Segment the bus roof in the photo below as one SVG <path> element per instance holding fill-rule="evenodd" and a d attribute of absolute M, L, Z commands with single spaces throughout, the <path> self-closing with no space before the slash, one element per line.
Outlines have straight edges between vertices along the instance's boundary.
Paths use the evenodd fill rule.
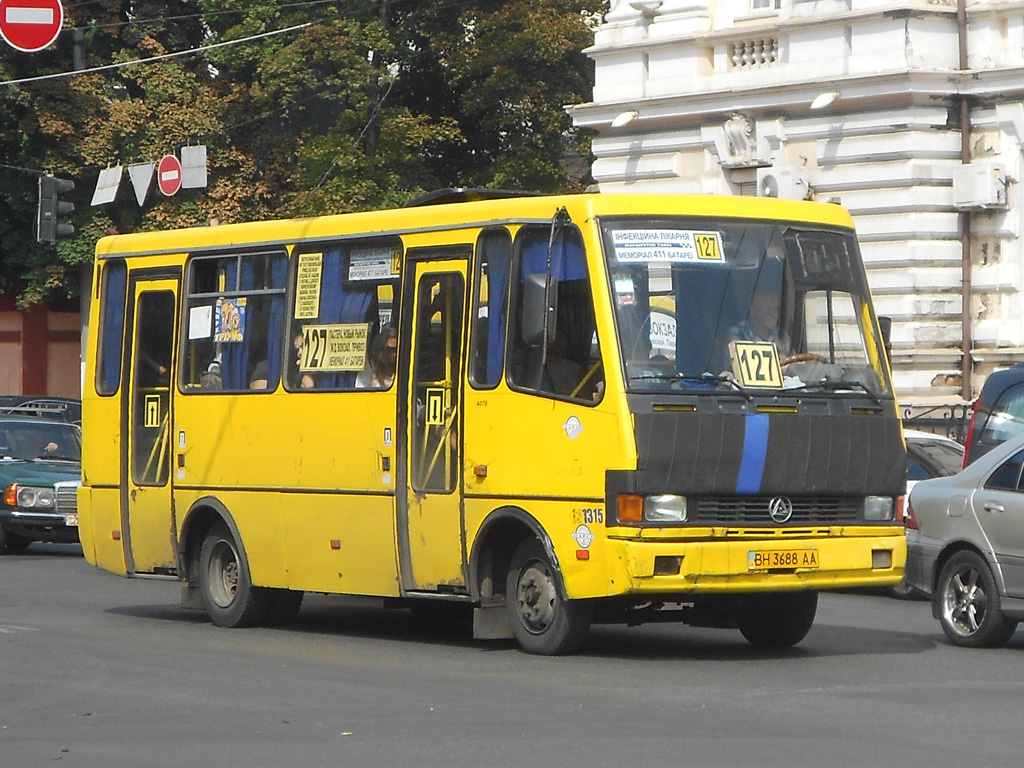
<path fill-rule="evenodd" d="M 581 222 L 596 216 L 637 215 L 659 216 L 664 215 L 713 216 L 752 219 L 777 219 L 853 229 L 850 214 L 839 205 L 742 196 L 589 193 L 574 195 L 529 196 L 450 203 L 295 219 L 284 219 L 108 236 L 97 241 L 96 254 L 98 259 L 131 254 L 178 253 L 204 249 L 237 247 L 249 244 L 288 244 L 350 236 L 471 228 L 514 222 L 549 221 L 559 208 L 565 207 L 573 221 Z"/>

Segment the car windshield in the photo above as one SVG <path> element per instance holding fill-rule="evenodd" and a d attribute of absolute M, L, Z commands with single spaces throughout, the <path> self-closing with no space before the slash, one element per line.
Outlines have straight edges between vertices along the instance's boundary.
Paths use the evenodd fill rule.
<path fill-rule="evenodd" d="M 59 422 L 10 420 L 0 422 L 0 458 L 24 460 L 45 459 L 81 461 L 81 439 L 79 429 L 73 425 Z"/>
<path fill-rule="evenodd" d="M 775 222 L 680 218 L 602 220 L 601 225 L 622 355 L 630 390 L 702 390 L 733 386 L 773 389 L 804 389 L 869 392 L 873 397 L 889 389 L 854 234 Z"/>

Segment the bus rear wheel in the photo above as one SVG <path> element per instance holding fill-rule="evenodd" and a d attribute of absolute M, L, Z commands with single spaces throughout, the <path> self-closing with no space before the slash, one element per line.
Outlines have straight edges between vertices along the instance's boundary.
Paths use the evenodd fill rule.
<path fill-rule="evenodd" d="M 818 600 L 817 592 L 794 592 L 790 593 L 776 593 L 754 596 L 745 601 L 737 617 L 737 626 L 742 634 L 752 645 L 768 648 L 782 648 L 791 647 L 803 640 L 810 630 L 815 618 Z"/>
<path fill-rule="evenodd" d="M 506 606 L 514 636 L 524 652 L 539 655 L 559 655 L 573 652 L 581 646 L 589 631 L 591 620 L 591 608 L 584 602 L 564 599 L 561 592 L 557 572 L 540 542 L 535 539 L 528 539 L 519 544 L 512 557 L 506 583 Z"/>
<path fill-rule="evenodd" d="M 271 602 L 266 590 L 253 587 L 247 562 L 225 522 L 217 522 L 208 532 L 202 544 L 199 560 L 199 578 L 203 600 L 212 623 L 222 627 L 235 628 L 257 626 L 265 621 L 271 608 Z"/>

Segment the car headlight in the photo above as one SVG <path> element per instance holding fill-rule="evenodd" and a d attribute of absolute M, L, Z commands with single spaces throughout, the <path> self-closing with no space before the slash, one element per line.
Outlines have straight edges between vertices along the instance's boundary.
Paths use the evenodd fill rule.
<path fill-rule="evenodd" d="M 686 520 L 686 497 L 677 495 L 665 494 L 648 496 L 644 497 L 643 512 L 645 521 L 654 522 L 682 522 Z"/>
<path fill-rule="evenodd" d="M 864 508 L 864 519 L 872 521 L 887 521 L 894 520 L 894 503 L 892 497 L 874 496 L 865 497 Z"/>
<path fill-rule="evenodd" d="M 24 486 L 15 484 L 8 487 L 5 493 L 5 501 L 7 505 L 22 508 L 51 509 L 55 507 L 55 490 L 51 487 L 40 487 Z"/>

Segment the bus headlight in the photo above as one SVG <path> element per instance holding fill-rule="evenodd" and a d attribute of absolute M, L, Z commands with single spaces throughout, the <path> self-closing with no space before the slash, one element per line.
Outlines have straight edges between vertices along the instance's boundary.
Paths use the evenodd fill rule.
<path fill-rule="evenodd" d="M 647 496 L 644 499 L 643 512 L 644 520 L 650 522 L 685 522 L 687 513 L 686 502 L 686 497 L 677 495 L 665 494 L 661 495 Z"/>
<path fill-rule="evenodd" d="M 872 496 L 865 497 L 864 508 L 864 519 L 870 521 L 889 521 L 894 520 L 894 505 L 892 497 Z"/>
<path fill-rule="evenodd" d="M 52 509 L 55 505 L 55 493 L 53 487 L 33 487 L 14 484 L 7 488 L 5 494 L 5 503 L 9 506 L 32 509 Z"/>

